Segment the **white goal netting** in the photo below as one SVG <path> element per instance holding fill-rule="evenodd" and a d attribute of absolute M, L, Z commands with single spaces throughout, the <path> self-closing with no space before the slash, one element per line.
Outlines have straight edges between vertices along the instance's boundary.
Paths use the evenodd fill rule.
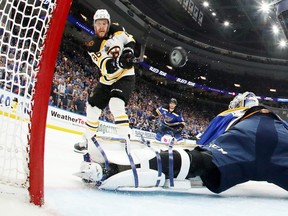
<path fill-rule="evenodd" d="M 30 120 L 33 113 L 33 105 L 34 89 L 37 79 L 38 67 L 41 60 L 41 54 L 44 47 L 45 38 L 52 14 L 56 4 L 56 0 L 1 0 L 0 3 L 0 183 L 5 184 L 22 187 L 29 188 L 29 148 L 31 122 Z"/>

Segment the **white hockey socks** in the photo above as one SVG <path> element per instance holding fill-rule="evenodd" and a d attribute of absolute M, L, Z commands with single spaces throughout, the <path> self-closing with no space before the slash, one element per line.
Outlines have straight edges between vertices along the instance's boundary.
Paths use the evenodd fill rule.
<path fill-rule="evenodd" d="M 131 130 L 129 126 L 129 120 L 125 110 L 125 103 L 122 99 L 114 97 L 112 97 L 109 102 L 109 106 L 110 110 L 114 117 L 115 123 L 117 127 L 117 132 L 120 137 L 127 139 L 129 134 L 131 134 Z"/>
<path fill-rule="evenodd" d="M 88 102 L 87 105 L 87 119 L 85 123 L 86 127 L 85 126 L 85 131 L 82 138 L 83 140 L 83 141 L 78 143 L 79 149 L 83 148 L 87 148 L 88 142 L 96 133 L 98 129 L 99 123 L 99 118 L 101 114 L 102 111 L 97 107 L 92 107 Z"/>
<path fill-rule="evenodd" d="M 102 110 L 95 106 L 93 108 L 88 102 L 87 104 L 87 112 L 86 129 L 86 133 L 85 131 L 86 138 L 90 138 L 95 135 L 98 129 L 99 123 L 99 118 L 101 114 Z"/>

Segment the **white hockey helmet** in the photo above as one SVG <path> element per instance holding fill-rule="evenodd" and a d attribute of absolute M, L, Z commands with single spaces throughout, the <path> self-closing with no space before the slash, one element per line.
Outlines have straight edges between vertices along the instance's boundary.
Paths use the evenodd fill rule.
<path fill-rule="evenodd" d="M 106 9 L 98 9 L 95 13 L 93 17 L 94 23 L 96 20 L 103 19 L 107 19 L 109 23 L 109 26 L 111 22 L 110 17 L 110 15 Z"/>
<path fill-rule="evenodd" d="M 230 103 L 228 107 L 229 109 L 233 109 L 241 107 L 249 107 L 249 108 L 254 106 L 258 106 L 259 104 L 259 102 L 256 96 L 253 92 L 246 92 L 242 94 L 241 93 L 234 97 L 232 101 Z"/>

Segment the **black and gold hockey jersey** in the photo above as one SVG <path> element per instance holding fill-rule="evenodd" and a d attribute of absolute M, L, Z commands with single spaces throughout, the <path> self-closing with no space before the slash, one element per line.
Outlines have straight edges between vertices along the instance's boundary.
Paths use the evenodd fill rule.
<path fill-rule="evenodd" d="M 124 49 L 129 49 L 134 50 L 135 42 L 133 36 L 129 34 L 125 31 L 123 27 L 119 26 L 118 24 L 112 23 L 109 29 L 107 36 L 101 39 L 96 37 L 91 40 L 85 44 L 87 48 L 88 53 L 93 61 L 97 66 L 101 72 L 100 82 L 107 85 L 111 85 L 116 82 L 124 76 L 128 76 L 135 75 L 134 67 L 127 69 L 120 68 L 115 65 L 111 64 L 114 58 L 121 54 Z M 120 52 L 116 55 L 110 50 L 118 52 Z M 113 46 L 110 45 L 113 44 Z"/>

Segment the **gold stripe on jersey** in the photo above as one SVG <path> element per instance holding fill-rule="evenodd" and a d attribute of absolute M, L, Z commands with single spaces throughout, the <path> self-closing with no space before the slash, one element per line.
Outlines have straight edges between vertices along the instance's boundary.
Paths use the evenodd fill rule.
<path fill-rule="evenodd" d="M 131 34 L 129 34 L 125 31 L 118 31 L 114 33 L 113 36 L 114 38 L 114 36 L 118 36 L 122 34 L 125 34 L 128 38 L 129 42 L 136 42 L 134 38 Z"/>
<path fill-rule="evenodd" d="M 179 117 L 179 115 L 177 113 L 173 112 L 171 113 L 173 114 L 177 117 Z"/>
<path fill-rule="evenodd" d="M 219 116 L 226 115 L 235 111 L 243 110 L 243 111 L 249 108 L 246 107 L 239 107 L 237 108 L 226 110 L 217 115 Z"/>
<path fill-rule="evenodd" d="M 103 39 L 103 40 L 100 45 L 100 50 L 99 48 L 100 52 L 104 47 L 107 40 Z"/>
<path fill-rule="evenodd" d="M 177 117 L 180 116 L 176 113 L 174 112 L 170 113 L 174 115 Z M 164 108 L 162 108 L 163 110 L 169 112 L 168 109 Z"/>
<path fill-rule="evenodd" d="M 122 70 L 122 74 L 117 77 L 116 77 L 112 79 L 109 79 L 105 76 L 107 75 L 102 75 L 99 80 L 102 83 L 107 85 L 111 85 L 116 82 L 120 79 L 125 76 L 128 76 L 135 75 L 134 69 L 133 68 L 131 69 L 126 69 Z"/>
<path fill-rule="evenodd" d="M 91 131 L 93 132 L 97 132 L 99 124 L 99 122 L 94 122 L 86 121 L 86 123 L 85 123 L 87 127 L 86 128 Z"/>
<path fill-rule="evenodd" d="M 121 116 L 117 116 L 115 117 L 115 121 L 124 120 L 128 120 L 128 115 L 123 115 Z"/>
<path fill-rule="evenodd" d="M 106 57 L 99 61 L 99 67 L 101 71 L 102 72 L 100 73 L 105 72 L 107 73 L 106 66 L 107 61 L 111 59 L 111 57 L 107 57 L 109 56 Z"/>
<path fill-rule="evenodd" d="M 118 31 L 114 32 L 114 33 L 112 37 L 119 35 L 121 35 L 121 34 L 126 32 L 123 31 Z"/>
<path fill-rule="evenodd" d="M 156 111 L 158 115 L 161 115 L 161 113 L 157 107 Z"/>
<path fill-rule="evenodd" d="M 129 126 L 129 122 L 128 115 L 124 114 L 124 115 L 115 116 L 115 124 L 118 126 L 127 126 L 127 127 Z"/>
<path fill-rule="evenodd" d="M 128 121 L 129 120 L 127 115 L 124 115 L 120 116 L 116 116 L 115 119 L 115 123 L 118 122 Z"/>
<path fill-rule="evenodd" d="M 107 61 L 113 59 L 108 54 L 104 52 L 100 52 L 97 57 L 98 57 L 96 61 L 94 61 L 99 68 L 101 72 L 102 76 L 104 76 L 104 80 L 102 81 L 106 80 L 108 82 L 114 80 L 112 79 L 116 79 L 116 80 L 125 75 L 126 72 L 126 75 L 134 75 L 134 67 L 133 67 L 130 69 L 124 69 L 120 68 L 114 72 L 112 73 L 108 73 L 106 65 Z"/>
<path fill-rule="evenodd" d="M 117 126 L 125 127 L 124 126 L 126 127 L 129 126 L 129 123 L 120 123 L 122 124 L 117 124 Z"/>
<path fill-rule="evenodd" d="M 87 124 L 93 127 L 98 127 L 99 125 L 99 121 L 93 122 L 87 120 L 86 123 Z"/>

